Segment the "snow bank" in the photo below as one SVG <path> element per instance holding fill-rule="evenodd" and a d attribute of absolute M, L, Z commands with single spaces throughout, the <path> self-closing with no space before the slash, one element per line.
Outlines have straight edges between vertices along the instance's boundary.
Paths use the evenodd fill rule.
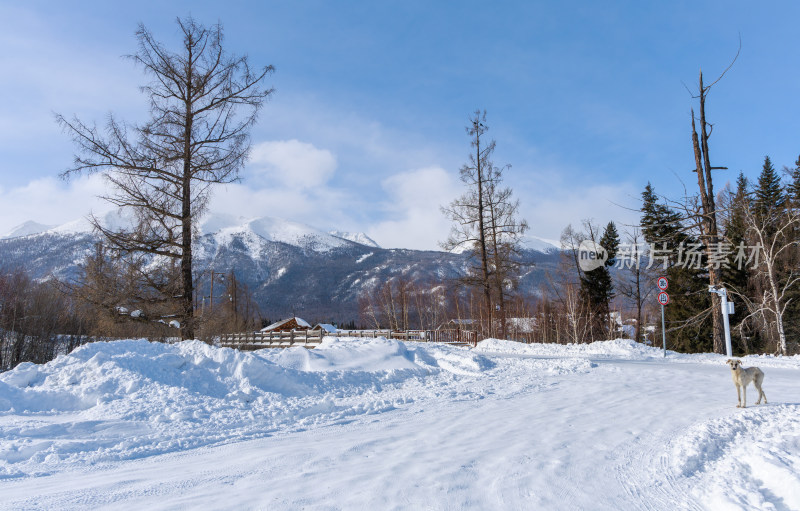
<path fill-rule="evenodd" d="M 600 359 L 647 360 L 665 360 L 663 349 L 626 339 L 600 341 L 584 344 L 547 344 L 537 343 L 527 344 L 511 341 L 495 339 L 487 339 L 478 343 L 474 351 L 485 354 L 506 354 L 547 357 L 588 357 Z M 746 366 L 770 367 L 792 369 L 800 369 L 800 356 L 796 355 L 786 357 L 767 355 L 748 355 L 740 358 Z M 667 350 L 665 359 L 672 362 L 701 363 L 716 365 L 723 365 L 728 356 L 710 353 L 694 354 L 685 354 Z"/>
<path fill-rule="evenodd" d="M 417 400 L 440 396 L 459 399 L 481 399 L 482 393 L 497 392 L 479 383 L 482 376 L 502 368 L 483 354 L 457 347 L 376 339 L 328 338 L 316 349 L 297 348 L 243 352 L 190 341 L 169 345 L 138 340 L 92 343 L 43 365 L 26 363 L 0 375 L 0 478 L 46 474 L 62 466 L 133 458 L 307 428 L 315 424 L 331 424 L 359 415 L 387 412 Z M 514 366 L 521 375 L 537 368 L 545 377 L 551 365 L 562 368 L 558 371 L 584 371 L 588 368 L 569 362 L 537 367 L 526 360 Z M 509 362 L 501 370 L 508 371 Z"/>
<path fill-rule="evenodd" d="M 510 341 L 495 339 L 488 339 L 479 342 L 475 350 L 482 353 L 508 353 L 522 355 L 555 356 L 582 356 L 609 357 L 641 360 L 656 357 L 664 358 L 662 351 L 628 339 L 621 339 L 605 341 L 600 341 L 584 344 L 544 344 L 538 343 L 526 344 Z M 676 355 L 673 351 L 668 353 Z"/>
<path fill-rule="evenodd" d="M 782 502 L 786 509 L 800 509 L 800 406 L 792 404 L 752 408 L 721 418 L 698 424 L 674 443 L 671 455 L 672 468 L 676 475 L 691 479 L 692 494 L 709 509 L 775 509 L 773 502 Z"/>

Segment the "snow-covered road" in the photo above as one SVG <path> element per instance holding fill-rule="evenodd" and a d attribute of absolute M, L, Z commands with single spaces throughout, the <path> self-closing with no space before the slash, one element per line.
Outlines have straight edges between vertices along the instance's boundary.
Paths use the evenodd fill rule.
<path fill-rule="evenodd" d="M 676 354 L 663 359 L 659 352 L 624 340 L 585 346 L 527 346 L 501 341 L 486 341 L 475 350 L 375 341 L 332 340 L 319 350 L 258 353 L 260 358 L 202 346 L 178 347 L 130 344 L 100 358 L 106 368 L 104 385 L 121 365 L 143 377 L 135 392 L 117 384 L 93 406 L 84 404 L 46 412 L 32 392 L 59 392 L 71 367 L 86 372 L 99 347 L 69 365 L 35 368 L 51 380 L 37 378 L 32 367 L 1 375 L 0 403 L 0 467 L 7 474 L 0 482 L 0 509 L 19 509 L 477 509 L 800 509 L 800 360 L 763 357 L 748 361 L 766 370 L 764 389 L 771 404 L 740 410 L 723 356 Z M 241 397 L 242 381 L 220 376 L 226 363 L 251 367 L 255 359 L 271 370 L 270 379 L 252 368 L 248 384 L 259 389 L 245 407 L 226 408 L 222 403 Z M 196 368 L 207 366 L 207 359 L 217 359 L 217 380 L 227 382 L 224 391 L 197 391 L 204 383 Z M 144 400 L 172 411 L 168 419 L 148 420 Z M 145 351 L 152 368 L 124 362 L 126 351 Z M 196 382 L 164 373 L 164 364 L 175 372 L 195 374 Z M 191 357 L 191 369 L 164 355 Z M 308 386 L 308 395 L 297 397 L 291 384 Z M 194 399 L 182 398 L 179 391 L 192 387 Z M 232 432 L 211 423 L 224 417 Z M 90 386 L 67 394 L 85 398 Z M 161 374 L 158 388 L 146 383 Z M 186 401 L 185 410 L 177 410 L 176 400 Z M 20 402 L 39 411 L 20 411 Z M 4 396 L 11 404 L 4 413 L 1 405 Z M 202 442 L 201 432 L 216 439 Z"/>

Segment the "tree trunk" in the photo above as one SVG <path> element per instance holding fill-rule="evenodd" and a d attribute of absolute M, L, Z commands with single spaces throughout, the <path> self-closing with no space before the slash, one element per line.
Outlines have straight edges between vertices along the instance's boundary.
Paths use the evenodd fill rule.
<path fill-rule="evenodd" d="M 181 251 L 182 298 L 184 321 L 181 330 L 182 341 L 195 338 L 194 325 L 192 250 L 192 229 L 191 190 L 192 178 L 191 157 L 191 147 L 193 114 L 192 110 L 193 80 L 192 68 L 193 62 L 191 45 L 188 45 L 188 59 L 185 102 L 185 120 L 183 165 L 182 200 L 181 226 L 182 230 Z"/>
<path fill-rule="evenodd" d="M 487 312 L 487 323 L 488 327 L 486 331 L 489 337 L 493 337 L 494 330 L 491 303 L 491 289 L 486 240 L 484 205 L 484 193 L 483 189 L 484 183 L 480 146 L 480 118 L 475 118 L 476 142 L 476 174 L 477 172 L 478 201 L 479 243 L 480 247 L 485 307 Z"/>
<path fill-rule="evenodd" d="M 711 168 L 708 144 L 707 124 L 705 114 L 705 102 L 707 89 L 704 88 L 702 70 L 699 76 L 700 123 L 701 127 L 699 141 L 692 109 L 692 139 L 699 187 L 700 191 L 702 212 L 700 224 L 707 255 L 710 259 L 712 249 L 719 243 Z M 715 353 L 724 353 L 725 349 L 721 312 L 721 298 L 716 294 L 712 294 L 713 348 Z M 718 286 L 720 282 L 718 269 L 708 266 L 710 286 Z"/>

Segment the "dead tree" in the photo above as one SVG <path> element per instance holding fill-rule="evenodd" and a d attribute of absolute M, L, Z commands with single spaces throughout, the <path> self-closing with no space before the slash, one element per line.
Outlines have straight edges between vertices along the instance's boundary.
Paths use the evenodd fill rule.
<path fill-rule="evenodd" d="M 134 211 L 135 226 L 118 230 L 94 220 L 95 226 L 105 237 L 110 248 L 125 256 L 137 257 L 145 254 L 153 263 L 149 267 L 174 264 L 179 267 L 180 293 L 162 298 L 174 301 L 174 317 L 179 319 L 182 339 L 195 337 L 193 294 L 192 236 L 195 220 L 204 210 L 213 184 L 234 182 L 246 160 L 250 147 L 249 132 L 264 101 L 273 91 L 262 86 L 265 77 L 274 70 L 271 66 L 252 70 L 246 57 L 231 55 L 223 50 L 223 31 L 220 25 L 205 27 L 188 18 L 176 20 L 183 40 L 180 49 L 174 53 L 157 41 L 142 24 L 137 31 L 138 52 L 128 57 L 142 67 L 151 82 L 141 88 L 149 101 L 149 120 L 141 125 L 128 125 L 110 116 L 104 133 L 76 118 L 69 120 L 58 114 L 57 120 L 64 130 L 71 135 L 79 150 L 73 167 L 61 174 L 66 179 L 74 174 L 99 172 L 104 174 L 114 191 L 103 197 L 113 205 Z"/>
<path fill-rule="evenodd" d="M 730 66 L 721 74 L 719 78 L 709 85 L 704 85 L 702 70 L 699 75 L 699 86 L 698 93 L 695 97 L 699 102 L 699 118 L 700 130 L 699 137 L 696 126 L 694 109 L 691 110 L 692 140 L 696 168 L 692 171 L 697 175 L 700 197 L 700 219 L 701 239 L 705 247 L 706 254 L 710 260 L 712 250 L 719 242 L 716 205 L 711 170 L 724 169 L 728 167 L 712 167 L 710 160 L 708 140 L 713 130 L 713 125 L 707 122 L 705 107 L 707 96 L 712 87 L 720 80 L 735 61 L 735 57 Z M 723 353 L 725 348 L 723 333 L 720 296 L 712 294 L 713 348 L 716 353 Z M 708 269 L 710 286 L 717 286 L 720 282 L 719 269 L 709 265 Z"/>

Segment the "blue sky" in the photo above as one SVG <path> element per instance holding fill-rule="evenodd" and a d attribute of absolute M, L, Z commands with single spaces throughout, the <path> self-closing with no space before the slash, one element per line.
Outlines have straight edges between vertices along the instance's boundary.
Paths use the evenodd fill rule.
<path fill-rule="evenodd" d="M 470 150 L 464 127 L 472 110 L 485 108 L 496 144 L 495 163 L 513 165 L 505 174 L 535 235 L 556 239 L 564 226 L 590 216 L 599 222 L 635 223 L 637 215 L 618 205 L 638 208 L 638 195 L 649 180 L 659 192 L 676 197 L 695 188 L 689 127 L 690 94 L 701 66 L 708 80 L 718 75 L 734 57 L 741 33 L 742 51 L 737 63 L 711 92 L 707 108 L 714 130 L 711 140 L 712 164 L 731 168 L 716 174 L 717 189 L 741 170 L 754 179 L 767 153 L 778 167 L 792 165 L 800 153 L 800 84 L 798 68 L 800 44 L 796 29 L 800 5 L 792 2 L 502 2 L 161 2 L 4 2 L 0 3 L 0 40 L 3 44 L 0 119 L 0 234 L 29 219 L 53 225 L 105 207 L 92 199 L 105 185 L 97 178 L 61 182 L 55 176 L 69 165 L 74 147 L 53 121 L 53 112 L 102 123 L 109 111 L 134 122 L 146 114 L 146 103 L 136 88 L 145 81 L 139 70 L 120 56 L 135 52 L 134 30 L 141 21 L 164 42 L 176 41 L 175 17 L 191 14 L 202 23 L 223 22 L 229 51 L 248 54 L 253 65 L 273 64 L 277 72 L 268 80 L 277 89 L 252 132 L 254 151 L 241 183 L 218 190 L 211 207 L 214 211 L 251 216 L 279 216 L 321 228 L 366 232 L 384 246 L 434 249 L 449 227 L 438 208 L 461 192 L 458 170 Z"/>

